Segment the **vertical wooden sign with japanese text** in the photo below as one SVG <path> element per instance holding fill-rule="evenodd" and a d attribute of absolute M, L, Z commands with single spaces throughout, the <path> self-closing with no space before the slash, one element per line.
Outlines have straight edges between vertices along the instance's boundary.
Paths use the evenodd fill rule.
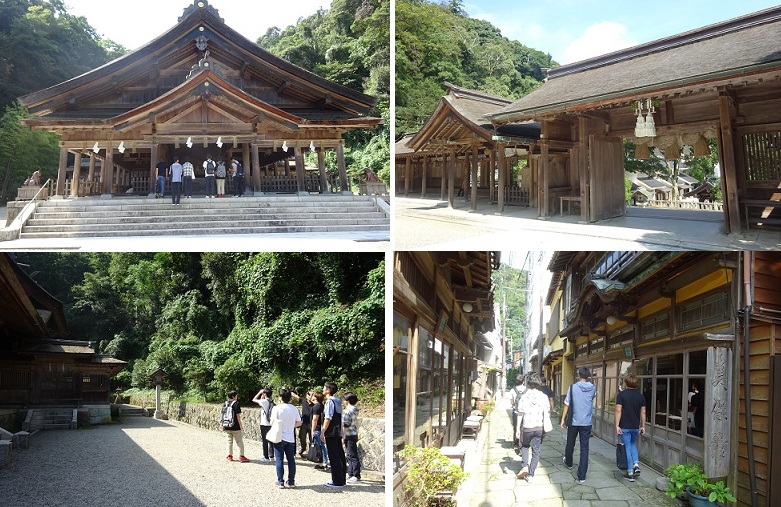
<path fill-rule="evenodd" d="M 732 380 L 732 350 L 725 347 L 710 347 L 707 351 L 707 370 L 704 391 L 705 404 L 704 423 L 704 436 L 705 440 L 704 457 L 704 464 L 705 472 L 708 477 L 722 477 L 728 475 L 730 470 L 730 452 L 731 436 L 730 423 Z"/>

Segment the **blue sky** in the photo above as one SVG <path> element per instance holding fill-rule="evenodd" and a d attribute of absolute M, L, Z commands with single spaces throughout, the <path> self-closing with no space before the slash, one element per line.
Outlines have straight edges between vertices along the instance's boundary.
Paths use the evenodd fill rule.
<path fill-rule="evenodd" d="M 487 20 L 499 28 L 504 36 L 528 46 L 551 54 L 554 60 L 561 64 L 570 63 L 673 35 L 777 5 L 777 1 L 765 0 L 656 0 L 652 2 L 644 2 L 609 0 L 549 0 L 530 2 L 515 0 L 464 0 L 463 6 L 470 17 Z"/>
<path fill-rule="evenodd" d="M 104 0 L 64 0 L 70 11 L 74 15 L 84 16 L 102 37 L 113 40 L 131 50 L 135 49 L 157 37 L 174 26 L 186 7 L 193 4 L 193 0 L 134 0 L 125 7 L 124 3 Z M 296 24 L 298 19 L 315 13 L 319 7 L 330 8 L 331 0 L 295 0 L 284 2 L 268 0 L 212 0 L 208 3 L 216 8 L 227 24 L 253 42 L 266 32 L 269 27 L 275 26 L 282 28 Z"/>

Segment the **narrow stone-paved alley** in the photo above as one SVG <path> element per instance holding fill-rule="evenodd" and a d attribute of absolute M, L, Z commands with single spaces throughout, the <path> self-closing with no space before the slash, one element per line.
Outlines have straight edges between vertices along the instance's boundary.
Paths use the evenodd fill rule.
<path fill-rule="evenodd" d="M 596 437 L 591 437 L 588 475 L 584 484 L 577 482 L 576 473 L 579 457 L 579 443 L 575 445 L 572 471 L 561 463 L 567 434 L 558 426 L 559 416 L 552 416 L 554 430 L 545 436 L 542 446 L 541 457 L 532 484 L 515 477 L 520 470 L 520 457 L 513 448 L 510 392 L 497 400 L 496 408 L 486 417 L 476 440 L 462 440 L 458 443 L 466 452 L 465 470 L 470 474 L 467 480 L 459 489 L 457 496 L 459 506 L 480 507 L 502 506 L 577 507 L 640 507 L 679 506 L 680 502 L 670 498 L 654 487 L 660 474 L 644 466 L 639 479 L 633 483 L 628 482 L 615 465 L 615 447 Z"/>

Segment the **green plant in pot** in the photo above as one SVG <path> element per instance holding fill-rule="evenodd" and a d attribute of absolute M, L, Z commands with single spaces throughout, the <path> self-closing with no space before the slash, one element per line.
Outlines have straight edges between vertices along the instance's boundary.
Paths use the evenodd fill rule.
<path fill-rule="evenodd" d="M 454 464 L 435 447 L 425 448 L 413 446 L 407 446 L 398 453 L 406 463 L 406 485 L 408 505 L 413 507 L 454 506 L 455 502 L 453 495 L 465 479 L 466 475 L 458 465 Z"/>
<path fill-rule="evenodd" d="M 667 489 L 667 495 L 673 498 L 680 497 L 686 493 L 691 507 L 708 506 L 715 506 L 716 502 L 735 501 L 728 488 L 722 480 L 714 484 L 710 482 L 698 464 L 689 463 L 673 465 L 668 468 L 666 474 L 669 478 Z"/>

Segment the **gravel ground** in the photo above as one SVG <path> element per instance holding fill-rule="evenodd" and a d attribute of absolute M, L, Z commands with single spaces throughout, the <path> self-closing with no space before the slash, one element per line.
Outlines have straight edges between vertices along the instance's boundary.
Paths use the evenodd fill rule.
<path fill-rule="evenodd" d="M 176 422 L 126 416 L 121 423 L 74 430 L 54 430 L 39 432 L 31 437 L 29 450 L 13 450 L 12 464 L 0 469 L 0 505 L 5 507 L 58 506 L 100 507 L 133 505 L 192 506 L 228 505 L 232 507 L 253 506 L 295 507 L 315 505 L 352 505 L 364 507 L 385 506 L 385 486 L 382 478 L 364 473 L 362 481 L 335 491 L 326 486 L 331 474 L 313 469 L 314 463 L 297 460 L 296 489 L 277 490 L 275 468 L 272 463 L 264 464 L 257 462 L 262 455 L 260 442 L 245 441 L 245 453 L 252 463 L 226 462 L 227 442 L 225 435 Z M 239 455 L 234 446 L 234 458 Z"/>

